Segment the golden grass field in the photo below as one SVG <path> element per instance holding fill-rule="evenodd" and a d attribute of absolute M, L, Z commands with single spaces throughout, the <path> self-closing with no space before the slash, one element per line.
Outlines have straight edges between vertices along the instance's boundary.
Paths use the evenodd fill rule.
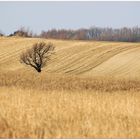
<path fill-rule="evenodd" d="M 32 38 L 1 37 L 0 40 L 0 138 L 140 138 L 140 54 L 140 43 L 105 42 L 91 41 L 74 41 L 52 40 Z M 55 55 L 53 55 L 51 60 L 41 73 L 37 73 L 34 69 L 20 63 L 19 58 L 20 54 L 35 43 L 40 41 L 51 42 L 55 45 Z"/>

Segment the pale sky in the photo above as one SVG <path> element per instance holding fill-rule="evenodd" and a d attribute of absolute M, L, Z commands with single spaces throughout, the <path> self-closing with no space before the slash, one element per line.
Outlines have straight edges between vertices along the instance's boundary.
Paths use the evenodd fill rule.
<path fill-rule="evenodd" d="M 72 2 L 65 1 L 55 2 L 43 1 L 37 2 L 29 1 L 31 2 L 26 1 L 22 2 L 4 2 L 0 1 L 0 30 L 4 32 L 2 33 L 8 34 L 12 33 L 16 30 L 22 26 L 28 27 L 35 32 L 39 33 L 43 30 L 46 30 L 54 28 L 59 29 L 63 28 L 68 29 L 77 29 L 82 27 L 87 28 L 92 27 L 90 26 L 105 27 L 110 27 L 117 28 L 126 26 L 127 27 L 140 26 L 140 1 L 135 2 L 131 1 L 127 2 L 126 1 L 122 2 L 121 1 L 115 2 L 114 1 L 110 2 L 110 1 L 106 2 L 98 1 L 99 2 L 93 1 L 88 2 L 70 1 Z"/>

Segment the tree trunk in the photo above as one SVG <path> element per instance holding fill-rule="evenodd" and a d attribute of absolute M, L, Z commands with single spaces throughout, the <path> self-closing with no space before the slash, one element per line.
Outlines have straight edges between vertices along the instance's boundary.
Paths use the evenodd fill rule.
<path fill-rule="evenodd" d="M 36 71 L 40 73 L 41 72 L 41 68 L 39 68 L 35 67 L 36 70 L 38 70 Z"/>
<path fill-rule="evenodd" d="M 41 71 L 41 69 L 36 70 L 40 73 Z"/>

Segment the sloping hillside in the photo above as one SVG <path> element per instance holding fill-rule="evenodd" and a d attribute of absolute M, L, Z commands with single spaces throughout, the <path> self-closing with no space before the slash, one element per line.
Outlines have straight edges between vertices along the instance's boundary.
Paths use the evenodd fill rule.
<path fill-rule="evenodd" d="M 140 138 L 140 82 L 139 78 L 140 72 L 140 43 L 105 42 L 73 41 L 51 40 L 32 38 L 18 38 L 8 37 L 10 38 L 1 37 L 0 40 L 0 115 L 0 138 Z M 40 41 L 51 42 L 56 46 L 55 53 L 50 61 L 39 75 L 34 69 L 20 63 L 19 58 L 20 54 L 35 43 Z"/>
<path fill-rule="evenodd" d="M 27 70 L 31 70 L 29 67 L 24 65 L 20 64 L 19 60 L 19 56 L 21 52 L 32 46 L 33 43 L 41 41 L 50 42 L 51 42 L 56 46 L 55 53 L 51 60 L 48 64 L 43 70 L 43 71 L 57 73 L 78 74 L 88 76 L 124 76 L 135 77 L 140 75 L 140 43 L 133 43 L 111 42 L 100 42 L 94 41 L 90 42 L 86 41 L 72 41 L 52 40 L 32 38 L 12 38 L 1 37 L 0 40 L 0 70 L 3 71 L 8 71 Z"/>

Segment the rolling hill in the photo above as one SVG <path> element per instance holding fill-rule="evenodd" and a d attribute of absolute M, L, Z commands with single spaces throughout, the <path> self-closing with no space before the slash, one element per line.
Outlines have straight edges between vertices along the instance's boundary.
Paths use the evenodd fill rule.
<path fill-rule="evenodd" d="M 0 138 L 140 138 L 140 77 L 140 43 L 107 42 L 89 41 L 70 41 L 33 38 L 25 38 L 1 37 L 0 40 L 0 115 Z M 19 57 L 22 52 L 28 48 L 32 47 L 33 44 L 40 41 L 51 42 L 56 46 L 55 53 L 47 65 L 39 75 L 34 69 L 20 63 Z"/>
<path fill-rule="evenodd" d="M 108 76 L 139 77 L 140 73 L 140 43 L 109 42 L 87 41 L 69 41 L 45 39 L 31 38 L 27 38 L 1 37 L 0 40 L 0 70 L 3 71 L 14 71 L 31 70 L 30 67 L 20 64 L 19 59 L 19 55 L 25 50 L 30 47 L 36 42 L 44 41 L 45 42 L 52 42 L 55 46 L 55 55 L 53 55 L 51 60 L 48 64 L 43 70 L 44 71 L 50 73 L 59 73 L 64 74 L 62 73 L 70 74 L 88 76 Z"/>

